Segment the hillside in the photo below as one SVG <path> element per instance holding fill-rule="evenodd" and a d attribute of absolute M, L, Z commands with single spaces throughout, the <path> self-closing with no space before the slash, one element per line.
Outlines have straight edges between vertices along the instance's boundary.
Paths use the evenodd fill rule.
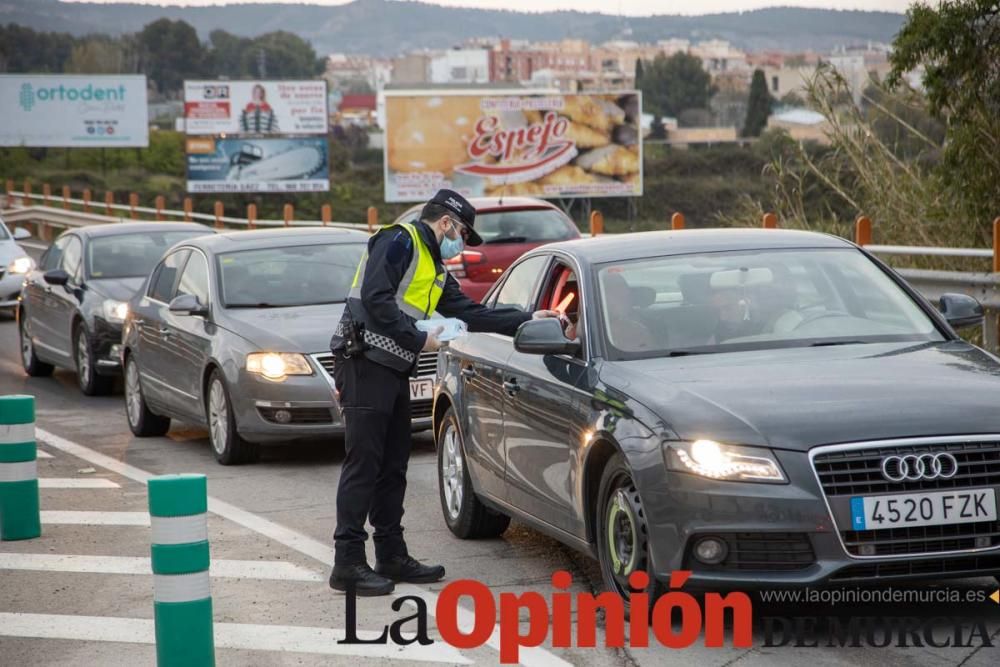
<path fill-rule="evenodd" d="M 251 36 L 275 30 L 289 30 L 310 41 L 319 53 L 344 52 L 390 55 L 421 48 L 438 48 L 474 37 L 503 36 L 516 39 L 549 40 L 578 37 L 594 42 L 623 38 L 649 42 L 672 37 L 700 39 L 721 38 L 747 49 L 781 48 L 826 50 L 839 45 L 890 41 L 902 23 L 902 15 L 894 13 L 780 8 L 699 16 L 620 17 L 596 13 L 562 12 L 531 14 L 506 11 L 453 8 L 394 0 L 358 0 L 338 7 L 303 4 L 258 4 L 199 7 L 168 7 L 134 4 L 68 3 L 57 0 L 0 0 L 0 22 L 20 24 L 41 30 L 69 32 L 73 34 L 134 32 L 159 17 L 182 19 L 195 26 L 203 38 L 218 27 L 239 35 Z"/>

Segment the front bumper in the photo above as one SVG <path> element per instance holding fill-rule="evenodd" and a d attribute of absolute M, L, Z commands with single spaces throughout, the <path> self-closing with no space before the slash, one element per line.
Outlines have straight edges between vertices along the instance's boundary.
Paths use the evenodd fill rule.
<path fill-rule="evenodd" d="M 288 376 L 283 382 L 274 382 L 240 368 L 237 381 L 231 384 L 230 397 L 236 411 L 236 419 L 240 435 L 251 442 L 272 443 L 319 439 L 344 435 L 344 422 L 335 391 L 333 379 L 324 365 L 330 363 L 328 354 L 308 355 L 315 374 L 308 376 Z M 412 427 L 415 431 L 431 427 L 431 400 L 412 402 L 413 419 Z"/>
<path fill-rule="evenodd" d="M 649 466 L 637 478 L 647 516 L 650 549 L 655 575 L 666 582 L 673 570 L 692 570 L 690 585 L 695 587 L 756 589 L 897 580 L 1000 575 L 1000 540 L 985 548 L 885 556 L 859 556 L 849 553 L 842 539 L 843 523 L 835 523 L 807 453 L 775 450 L 775 454 L 790 483 L 774 484 L 717 481 Z M 720 565 L 705 565 L 693 557 L 693 547 L 699 539 L 712 536 L 724 539 L 730 552 Z"/>
<path fill-rule="evenodd" d="M 94 355 L 96 372 L 101 375 L 119 375 L 122 369 L 121 360 L 123 323 L 109 322 L 100 317 L 95 317 L 91 334 L 91 344 Z"/>

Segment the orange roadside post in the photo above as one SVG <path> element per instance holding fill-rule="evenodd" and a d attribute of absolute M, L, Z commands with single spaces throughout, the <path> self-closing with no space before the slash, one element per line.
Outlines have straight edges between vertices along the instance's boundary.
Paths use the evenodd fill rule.
<path fill-rule="evenodd" d="M 674 212 L 671 217 L 671 230 L 681 230 L 685 229 L 685 217 L 683 213 L 679 212 Z"/>
<path fill-rule="evenodd" d="M 367 210 L 367 222 L 368 230 L 370 234 L 374 234 L 377 226 L 378 226 L 378 209 L 374 206 L 369 206 Z"/>
<path fill-rule="evenodd" d="M 604 233 L 604 220 L 603 213 L 598 210 L 592 210 L 589 223 L 590 225 L 590 232 L 591 236 L 597 236 Z"/>
<path fill-rule="evenodd" d="M 773 213 L 769 212 L 764 214 L 762 220 L 762 224 L 763 228 L 770 229 L 776 229 L 778 226 L 778 221 L 777 216 Z"/>
<path fill-rule="evenodd" d="M 14 190 L 14 183 L 13 179 L 7 178 L 5 185 L 5 192 L 9 199 L 11 194 Z"/>
<path fill-rule="evenodd" d="M 257 210 L 257 206 L 254 202 L 247 205 L 247 213 L 248 229 L 256 229 Z"/>
<path fill-rule="evenodd" d="M 136 209 L 139 204 L 139 197 L 137 193 L 133 192 L 129 194 L 130 219 L 137 219 L 137 213 Z"/>
<path fill-rule="evenodd" d="M 165 206 L 165 197 L 162 195 L 157 195 L 154 201 L 154 205 L 156 210 L 156 220 L 161 222 L 164 218 L 163 213 Z"/>
<path fill-rule="evenodd" d="M 183 201 L 184 221 L 187 222 L 192 222 L 193 200 L 189 197 L 185 197 Z"/>
<path fill-rule="evenodd" d="M 323 226 L 327 226 L 331 221 L 332 217 L 332 208 L 330 204 L 324 204 L 321 208 L 321 218 Z"/>
<path fill-rule="evenodd" d="M 71 197 L 71 191 L 69 185 L 64 185 L 62 188 L 62 207 L 67 210 L 69 209 L 70 205 L 69 200 Z"/>
<path fill-rule="evenodd" d="M 224 215 L 224 206 L 222 201 L 216 200 L 214 204 L 215 228 L 219 229 L 223 228 L 222 218 Z"/>
<path fill-rule="evenodd" d="M 283 208 L 283 214 L 284 226 L 291 226 L 291 223 L 294 217 L 294 208 L 292 203 L 286 203 Z"/>
<path fill-rule="evenodd" d="M 30 180 L 25 177 L 23 185 L 23 206 L 31 206 L 31 195 L 32 193 Z"/>
<path fill-rule="evenodd" d="M 90 189 L 88 188 L 83 190 L 83 213 L 90 213 L 90 207 L 92 196 Z"/>
<path fill-rule="evenodd" d="M 872 234 L 872 224 L 870 219 L 866 216 L 863 215 L 858 217 L 856 221 L 855 238 L 855 243 L 862 247 L 871 244 Z"/>
<path fill-rule="evenodd" d="M 43 206 L 49 206 L 51 194 L 51 187 L 49 183 L 43 183 Z"/>
<path fill-rule="evenodd" d="M 113 214 L 114 195 L 113 191 L 106 191 L 104 200 L 106 213 L 109 216 Z"/>

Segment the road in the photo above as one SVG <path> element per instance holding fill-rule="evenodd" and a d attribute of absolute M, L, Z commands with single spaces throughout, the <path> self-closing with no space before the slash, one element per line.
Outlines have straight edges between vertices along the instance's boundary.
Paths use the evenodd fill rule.
<path fill-rule="evenodd" d="M 44 534 L 40 539 L 0 544 L 0 665 L 142 665 L 156 662 L 152 638 L 152 581 L 148 573 L 149 529 L 143 525 L 147 475 L 190 472 L 207 474 L 210 499 L 209 528 L 213 562 L 212 590 L 218 663 L 224 665 L 419 664 L 497 664 L 498 643 L 460 651 L 438 641 L 428 646 L 352 646 L 335 643 L 345 629 L 345 598 L 327 588 L 337 481 L 343 456 L 343 442 L 266 449 L 260 464 L 225 468 L 214 461 L 205 431 L 179 423 L 163 438 L 136 439 L 127 427 L 120 387 L 111 397 L 87 398 L 78 393 L 73 373 L 58 370 L 52 378 L 27 378 L 19 364 L 16 326 L 12 320 L 0 318 L 0 394 L 24 393 L 36 395 L 39 449 L 51 458 L 39 459 L 39 476 L 47 481 L 41 492 Z M 501 540 L 463 541 L 453 538 L 442 520 L 437 491 L 434 445 L 428 434 L 417 435 L 410 465 L 404 524 L 411 553 L 422 560 L 445 563 L 449 581 L 466 578 L 484 581 L 494 593 L 537 591 L 550 600 L 552 572 L 563 568 L 573 574 L 573 592 L 592 592 L 601 581 L 593 561 L 515 522 Z M 522 665 L 793 665 L 902 664 L 982 666 L 1000 664 L 1000 648 L 856 648 L 762 647 L 757 633 L 754 648 L 704 648 L 702 640 L 686 650 L 669 650 L 652 639 L 650 648 L 607 649 L 599 648 L 554 649 L 550 643 L 520 653 Z M 374 633 L 413 610 L 392 611 L 389 598 L 359 600 L 358 627 Z M 1000 620 L 990 602 L 956 608 L 955 614 L 988 620 L 988 633 L 1000 644 Z M 398 595 L 415 594 L 432 603 L 447 581 L 432 585 L 399 587 Z M 973 580 L 957 584 L 966 589 L 990 587 L 991 581 Z M 924 606 L 916 615 L 944 615 L 948 610 Z M 870 606 L 856 609 L 857 614 L 872 614 Z M 432 620 L 430 637 L 440 638 Z"/>

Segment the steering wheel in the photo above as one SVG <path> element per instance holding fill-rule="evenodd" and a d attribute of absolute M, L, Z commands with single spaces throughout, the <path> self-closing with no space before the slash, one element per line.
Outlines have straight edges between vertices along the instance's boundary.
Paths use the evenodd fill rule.
<path fill-rule="evenodd" d="M 847 317 L 851 316 L 847 312 L 838 310 L 829 310 L 813 314 L 805 317 L 795 326 L 793 330 L 797 330 L 801 328 L 805 325 L 819 320 L 834 317 Z"/>

